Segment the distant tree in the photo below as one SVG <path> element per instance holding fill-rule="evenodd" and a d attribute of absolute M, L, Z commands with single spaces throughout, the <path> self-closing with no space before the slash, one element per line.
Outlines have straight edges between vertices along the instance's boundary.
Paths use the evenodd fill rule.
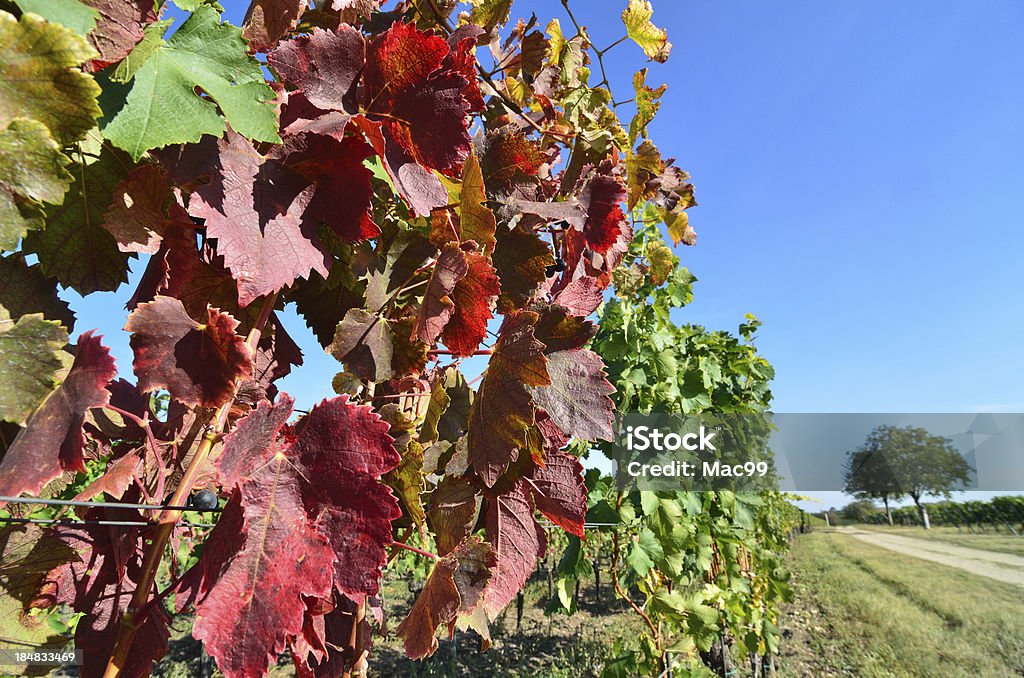
<path fill-rule="evenodd" d="M 877 508 L 873 501 L 869 499 L 858 499 L 848 504 L 839 511 L 844 520 L 859 523 L 867 522 L 871 516 L 877 514 Z"/>
<path fill-rule="evenodd" d="M 893 524 L 889 502 L 903 496 L 910 496 L 917 508 L 925 529 L 930 527 L 927 512 L 921 502 L 924 497 L 930 495 L 948 498 L 953 489 L 969 480 L 972 469 L 947 438 L 931 434 L 924 428 L 881 426 L 871 432 L 862 447 L 849 453 L 846 474 L 846 490 L 860 499 L 881 499 L 885 506 L 888 522 Z"/>

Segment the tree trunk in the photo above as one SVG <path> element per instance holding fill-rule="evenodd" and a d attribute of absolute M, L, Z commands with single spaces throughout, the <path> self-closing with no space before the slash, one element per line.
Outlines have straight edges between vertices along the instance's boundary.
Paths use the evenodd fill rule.
<path fill-rule="evenodd" d="M 893 518 L 891 510 L 889 503 L 888 496 L 884 496 L 883 500 L 888 523 L 890 527 L 894 526 Z"/>

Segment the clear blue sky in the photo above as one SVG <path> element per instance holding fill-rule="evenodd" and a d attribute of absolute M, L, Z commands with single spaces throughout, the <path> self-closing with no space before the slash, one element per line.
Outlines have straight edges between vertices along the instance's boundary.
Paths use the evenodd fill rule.
<path fill-rule="evenodd" d="M 662 151 L 692 173 L 700 205 L 690 213 L 700 239 L 697 247 L 681 249 L 682 259 L 700 279 L 693 304 L 679 313 L 678 320 L 733 330 L 747 311 L 765 321 L 757 344 L 777 369 L 775 410 L 786 412 L 915 412 L 1024 411 L 1024 365 L 1020 350 L 1024 328 L 1024 213 L 1019 202 L 1024 193 L 1024 41 L 1024 4 L 1016 0 L 975 0 L 969 3 L 875 0 L 857 2 L 664 0 L 655 3 L 655 22 L 667 28 L 675 48 L 667 65 L 651 64 L 647 82 L 670 85 L 650 133 Z M 322 352 L 299 321 L 288 327 L 306 353 L 307 364 L 283 385 L 307 405 L 326 395 L 336 363 Z M 123 372 L 131 368 L 119 305 L 130 293 L 125 289 L 75 304 L 82 330 L 98 325 L 114 348 Z M 618 16 L 625 2 L 575 0 L 571 5 L 600 47 L 624 34 Z M 644 57 L 636 46 L 626 42 L 609 53 L 610 76 L 622 99 Z M 559 1 L 516 2 L 518 14 L 566 18 Z M 238 23 L 248 2 L 226 0 L 228 18 Z"/>

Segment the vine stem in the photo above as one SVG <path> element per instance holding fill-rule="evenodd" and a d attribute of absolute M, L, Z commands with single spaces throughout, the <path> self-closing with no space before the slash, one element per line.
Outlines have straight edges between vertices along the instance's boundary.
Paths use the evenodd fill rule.
<path fill-rule="evenodd" d="M 440 560 L 440 556 L 431 552 L 421 549 L 399 541 L 392 541 L 389 546 L 401 548 L 431 559 L 435 561 Z"/>
<path fill-rule="evenodd" d="M 141 576 L 128 607 L 125 611 L 112 652 L 104 673 L 104 678 L 118 678 L 125 666 L 135 634 L 151 610 L 147 605 L 155 583 L 156 574 L 174 526 L 181 517 L 181 509 L 166 509 L 158 516 L 156 529 L 148 541 L 143 559 Z M 213 421 L 207 428 L 199 447 L 168 504 L 172 506 L 184 506 L 214 445 L 218 441 L 227 421 L 233 400 L 232 398 L 218 409 Z M 265 298 L 258 318 L 249 333 L 245 342 L 250 352 L 254 351 L 276 302 L 277 292 Z"/>

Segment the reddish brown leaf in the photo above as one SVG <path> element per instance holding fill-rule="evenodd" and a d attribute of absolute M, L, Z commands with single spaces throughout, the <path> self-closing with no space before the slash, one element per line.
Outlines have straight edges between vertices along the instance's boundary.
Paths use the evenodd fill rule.
<path fill-rule="evenodd" d="M 252 48 L 260 52 L 274 47 L 281 38 L 294 29 L 307 5 L 306 0 L 252 0 L 243 22 L 243 36 L 249 41 Z"/>
<path fill-rule="evenodd" d="M 281 77 L 298 88 L 309 103 L 323 111 L 349 111 L 352 107 L 345 99 L 356 82 L 364 65 L 365 47 L 363 38 L 359 31 L 347 24 L 341 24 L 334 33 L 316 27 L 311 34 L 302 35 L 279 45 L 268 56 L 268 63 Z"/>
<path fill-rule="evenodd" d="M 566 308 L 569 313 L 578 316 L 588 316 L 596 310 L 603 300 L 603 293 L 601 287 L 593 277 L 582 277 L 568 283 L 564 288 L 555 295 L 553 302 Z"/>
<path fill-rule="evenodd" d="M 500 280 L 501 292 L 497 305 L 499 312 L 505 314 L 525 307 L 532 299 L 547 276 L 547 267 L 556 263 L 550 248 L 535 232 L 528 232 L 516 228 L 511 230 L 503 229 L 499 232 L 493 255 L 493 262 Z"/>
<path fill-rule="evenodd" d="M 238 422 L 234 430 L 225 437 L 223 450 L 214 463 L 221 484 L 228 488 L 238 485 L 275 452 L 278 434 L 291 415 L 294 401 L 289 395 L 283 394 L 275 405 L 268 402 L 260 403 L 258 407 Z"/>
<path fill-rule="evenodd" d="M 497 565 L 497 557 L 492 545 L 475 536 L 468 539 L 449 555 L 459 563 L 453 577 L 460 599 L 459 614 L 466 615 L 473 613 L 482 601 L 486 587 L 493 575 Z"/>
<path fill-rule="evenodd" d="M 536 567 L 537 558 L 542 555 L 546 546 L 546 538 L 543 530 L 534 519 L 534 507 L 525 480 L 520 480 L 511 491 L 488 500 L 486 519 L 486 529 L 487 541 L 495 548 L 497 563 L 493 577 L 485 590 L 483 604 L 490 618 L 494 618 L 522 589 Z"/>
<path fill-rule="evenodd" d="M 435 635 L 438 626 L 452 622 L 458 613 L 460 600 L 453 578 L 457 563 L 452 558 L 444 558 L 436 563 L 405 619 L 400 623 L 395 632 L 399 636 L 403 638 L 406 655 L 412 659 L 420 659 L 432 654 L 437 649 L 438 645 Z"/>
<path fill-rule="evenodd" d="M 577 457 L 557 449 L 548 449 L 545 454 L 544 467 L 535 467 L 531 473 L 532 479 L 531 488 L 537 509 L 559 526 L 580 538 L 584 538 L 584 525 L 587 508 L 587 492 L 582 473 L 583 468 Z"/>
<path fill-rule="evenodd" d="M 393 375 L 392 361 L 394 352 L 394 338 L 389 321 L 362 309 L 350 309 L 337 327 L 330 351 L 337 359 L 345 364 L 351 372 L 362 378 L 374 381 L 389 380 Z"/>
<path fill-rule="evenodd" d="M 543 350 L 544 346 L 534 338 L 534 327 L 538 319 L 537 313 L 521 312 L 506 317 L 502 327 L 482 383 L 470 411 L 468 441 L 469 462 L 488 486 L 493 486 L 510 462 L 518 457 L 519 450 L 527 445 L 527 430 L 534 425 L 534 404 L 527 387 L 550 384 Z"/>
<path fill-rule="evenodd" d="M 489 140 L 481 162 L 484 180 L 492 190 L 504 193 L 509 192 L 515 180 L 534 177 L 539 173 L 541 167 L 547 160 L 546 156 L 542 153 L 536 143 L 530 140 L 521 132 L 502 132 Z"/>
<path fill-rule="evenodd" d="M 290 284 L 298 277 L 307 277 L 312 269 L 327 276 L 326 259 L 314 244 L 315 232 L 308 224 L 304 230 L 301 218 L 313 196 L 313 187 L 301 186 L 296 178 L 284 175 L 279 190 L 270 190 L 261 180 L 277 180 L 264 176 L 278 167 L 263 168 L 265 160 L 244 137 L 229 130 L 226 136 L 218 141 L 220 168 L 213 180 L 192 194 L 189 210 L 192 214 L 206 220 L 207 233 L 218 240 L 218 252 L 238 282 L 240 305 L 245 306 L 258 297 L 274 292 Z"/>
<path fill-rule="evenodd" d="M 171 195 L 171 187 L 165 171 L 158 165 L 143 165 L 133 170 L 115 189 L 112 203 L 105 213 L 103 227 L 113 235 L 120 251 L 152 254 L 157 252 L 165 231 L 170 228 L 191 228 L 191 223 L 186 212 Z"/>
<path fill-rule="evenodd" d="M 16 496 L 24 492 L 37 495 L 44 485 L 67 470 L 86 471 L 82 454 L 84 440 L 82 428 L 88 409 L 107 405 L 110 395 L 105 386 L 116 375 L 117 369 L 108 349 L 101 344 L 100 338 L 89 331 L 79 337 L 73 366 L 64 381 L 32 415 L 0 461 L 0 495 Z"/>
<path fill-rule="evenodd" d="M 445 60 L 450 50 L 443 38 L 420 30 L 413 25 L 398 21 L 389 30 L 371 42 L 367 51 L 367 64 L 364 73 L 366 109 L 382 117 L 383 132 L 388 144 L 395 144 L 418 165 L 456 176 L 470 150 L 467 115 L 471 107 L 464 94 L 468 87 L 468 81 Z"/>
<path fill-rule="evenodd" d="M 304 481 L 294 465 L 295 457 L 282 450 L 255 471 L 241 484 L 238 496 L 244 515 L 245 546 L 222 567 L 216 582 L 197 606 L 193 635 L 204 642 L 205 648 L 216 660 L 221 671 L 229 678 L 263 675 L 269 665 L 286 647 L 288 638 L 301 631 L 305 607 L 301 596 L 325 597 L 329 592 L 334 555 L 326 539 L 310 527 L 303 502 Z"/>
<path fill-rule="evenodd" d="M 225 138 L 218 141 L 219 163 L 212 181 L 199 187 L 191 198 L 189 208 L 193 215 L 206 219 L 207 233 L 218 241 L 217 250 L 238 282 L 240 304 L 245 307 L 255 298 L 276 291 L 314 270 L 327 277 L 327 257 L 320 251 L 315 229 L 320 222 L 326 223 L 345 240 L 356 241 L 375 236 L 380 232 L 369 216 L 370 172 L 361 162 L 373 151 L 356 137 L 340 140 L 317 134 L 306 134 L 292 137 L 264 158 L 245 138 L 229 130 Z"/>
<path fill-rule="evenodd" d="M 344 396 L 324 401 L 313 409 L 302 422 L 295 444 L 305 475 L 312 480 L 312 495 L 306 500 L 313 511 L 320 510 L 321 530 L 329 539 L 337 557 L 334 582 L 337 590 L 358 601 L 367 595 L 374 595 L 378 592 L 381 569 L 386 561 L 385 547 L 391 542 L 391 521 L 401 516 L 397 501 L 388 487 L 379 482 L 380 477 L 397 466 L 400 461 L 386 424 L 370 407 L 353 405 Z"/>
<path fill-rule="evenodd" d="M 208 309 L 206 324 L 199 324 L 191 319 L 180 301 L 170 297 L 158 296 L 154 301 L 141 304 L 129 317 L 124 329 L 132 334 L 130 344 L 134 352 L 133 369 L 138 377 L 140 390 L 147 393 L 165 387 L 174 399 L 187 405 L 215 408 L 230 400 L 234 394 L 235 381 L 252 375 L 252 358 L 244 340 L 234 332 L 239 323 L 229 315 L 212 308 Z"/>
<path fill-rule="evenodd" d="M 626 190 L 619 179 L 608 175 L 599 174 L 593 177 L 580 193 L 580 203 L 587 212 L 587 220 L 583 228 L 583 232 L 589 247 L 597 253 L 603 254 L 615 245 L 627 224 L 625 215 L 620 205 L 626 198 Z"/>
<path fill-rule="evenodd" d="M 440 555 L 445 555 L 453 550 L 471 534 L 476 523 L 480 502 L 479 488 L 471 479 L 454 476 L 445 475 L 430 496 L 428 506 L 427 519 L 434 533 L 437 550 Z"/>
<path fill-rule="evenodd" d="M 545 352 L 549 354 L 553 352 L 583 347 L 597 332 L 597 327 L 591 322 L 581 317 L 570 314 L 569 310 L 562 306 L 555 304 L 539 304 L 533 309 L 539 312 L 539 318 L 535 332 L 535 337 L 545 345 Z"/>
<path fill-rule="evenodd" d="M 455 305 L 450 296 L 459 282 L 464 279 L 469 271 L 466 255 L 455 242 L 449 242 L 442 249 L 437 258 L 414 328 L 413 337 L 429 345 L 434 345 L 444 328 L 452 317 L 455 310 Z"/>
<path fill-rule="evenodd" d="M 157 19 L 152 0 L 82 0 L 83 4 L 87 5 L 98 11 L 99 17 L 96 27 L 89 33 L 88 39 L 100 56 L 87 65 L 88 70 L 98 71 L 124 58 L 143 36 L 144 25 Z"/>
<path fill-rule="evenodd" d="M 464 93 L 470 105 L 471 112 L 484 111 L 485 103 L 479 87 L 477 69 L 477 61 L 474 53 L 478 37 L 484 33 L 483 29 L 473 24 L 466 23 L 460 26 L 447 38 L 451 50 L 445 61 L 445 65 L 462 75 L 469 85 Z"/>
<path fill-rule="evenodd" d="M 465 251 L 465 258 L 469 268 L 465 277 L 457 282 L 451 296 L 454 306 L 454 313 L 443 331 L 441 336 L 444 343 L 456 356 L 470 356 L 477 350 L 487 334 L 487 322 L 493 317 L 493 313 L 500 290 L 500 285 L 492 263 L 487 256 L 473 251 Z"/>
<path fill-rule="evenodd" d="M 270 318 L 268 329 L 261 337 L 253 356 L 253 379 L 263 391 L 264 395 L 272 400 L 276 397 L 277 388 L 273 383 L 289 374 L 293 365 L 300 367 L 303 363 L 302 351 L 287 332 L 277 318 L 275 313 Z"/>
<path fill-rule="evenodd" d="M 72 499 L 76 501 L 87 501 L 100 494 L 106 494 L 116 499 L 121 499 L 129 487 L 134 481 L 142 466 L 142 459 L 134 454 L 129 454 L 114 461 L 100 477 L 90 483 Z"/>
<path fill-rule="evenodd" d="M 444 624 L 453 625 L 457 615 L 472 613 L 479 603 L 497 562 L 491 545 L 475 537 L 462 544 L 450 554 L 437 562 L 408 614 L 395 631 L 403 639 L 407 657 L 418 659 L 434 653 L 438 646 L 435 635 L 438 627 Z"/>
<path fill-rule="evenodd" d="M 111 526 L 99 529 L 92 527 L 62 526 L 53 530 L 63 547 L 77 552 L 77 558 L 54 569 L 47 578 L 53 582 L 55 601 L 68 604 L 73 611 L 83 613 L 75 628 L 75 647 L 83 651 L 84 659 L 81 671 L 82 678 L 98 678 L 102 676 L 137 582 L 141 575 L 142 551 L 137 527 Z M 142 621 L 121 675 L 139 678 L 149 676 L 154 662 L 159 661 L 166 652 L 169 638 L 168 617 L 158 605 L 151 609 Z M 133 510 L 96 507 L 84 514 L 87 520 L 126 521 L 142 521 L 144 516 Z"/>
<path fill-rule="evenodd" d="M 351 118 L 351 123 L 361 131 L 383 163 L 384 167 L 402 198 L 409 204 L 415 214 L 424 215 L 430 214 L 432 210 L 446 205 L 448 201 L 448 193 L 436 175 L 418 164 L 396 144 L 388 144 L 385 138 L 382 122 L 369 119 L 361 114 Z"/>
<path fill-rule="evenodd" d="M 603 362 L 598 354 L 585 349 L 573 349 L 553 352 L 547 356 L 547 369 L 551 383 L 530 389 L 536 404 L 544 409 L 561 430 L 567 434 L 584 440 L 612 440 L 613 434 L 614 404 L 608 396 L 616 390 L 606 379 Z"/>

